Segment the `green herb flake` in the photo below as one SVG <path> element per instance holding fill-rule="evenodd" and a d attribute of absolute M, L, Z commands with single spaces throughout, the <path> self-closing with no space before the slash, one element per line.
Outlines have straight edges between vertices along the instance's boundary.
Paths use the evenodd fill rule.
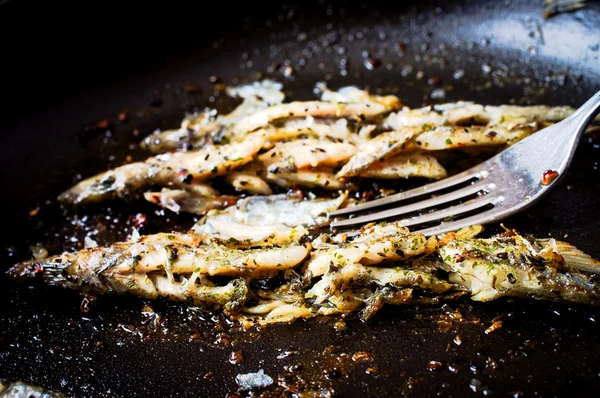
<path fill-rule="evenodd" d="M 432 123 L 426 123 L 428 124 L 423 124 L 421 127 L 422 130 L 425 131 L 431 131 L 434 127 Z"/>

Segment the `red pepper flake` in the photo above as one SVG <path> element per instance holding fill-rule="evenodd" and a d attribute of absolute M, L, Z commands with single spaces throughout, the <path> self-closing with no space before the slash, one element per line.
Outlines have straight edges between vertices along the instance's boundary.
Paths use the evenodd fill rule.
<path fill-rule="evenodd" d="M 213 344 L 216 346 L 220 346 L 222 347 L 227 346 L 231 344 L 231 341 L 230 336 L 229 336 L 225 333 L 219 333 L 216 337 L 216 339 Z"/>
<path fill-rule="evenodd" d="M 361 199 L 364 201 L 368 201 L 372 199 L 374 196 L 373 192 L 371 191 L 363 191 L 361 195 Z"/>
<path fill-rule="evenodd" d="M 542 180 L 542 184 L 544 185 L 548 185 L 558 178 L 559 174 L 557 171 L 553 170 L 547 170 L 543 173 Z"/>
<path fill-rule="evenodd" d="M 37 207 L 34 209 L 30 210 L 28 214 L 29 214 L 29 216 L 33 217 L 37 215 L 40 209 L 41 208 Z"/>
<path fill-rule="evenodd" d="M 442 80 L 439 77 L 435 76 L 428 79 L 428 84 L 432 85 L 437 84 Z"/>
<path fill-rule="evenodd" d="M 37 274 L 43 272 L 43 267 L 39 264 L 36 263 L 34 266 L 34 273 Z"/>
<path fill-rule="evenodd" d="M 96 123 L 96 127 L 99 129 L 108 129 L 110 126 L 110 124 L 109 120 L 105 119 L 101 120 Z"/>
<path fill-rule="evenodd" d="M 134 129 L 133 132 L 133 134 L 135 137 L 139 136 L 140 132 L 138 129 Z"/>
<path fill-rule="evenodd" d="M 396 50 L 397 52 L 402 54 L 403 55 L 406 50 L 406 44 L 403 42 L 399 42 L 397 43 L 396 44 Z"/>
<path fill-rule="evenodd" d="M 194 94 L 199 92 L 200 90 L 200 88 L 195 84 L 191 82 L 186 82 L 184 86 L 184 89 L 186 93 L 190 94 Z"/>
<path fill-rule="evenodd" d="M 366 69 L 370 70 L 374 70 L 376 68 L 381 64 L 380 60 L 377 59 L 372 57 L 368 57 L 364 59 L 363 63 Z"/>
<path fill-rule="evenodd" d="M 232 364 L 238 364 L 242 363 L 244 359 L 243 352 L 241 351 L 233 351 L 232 353 L 231 351 L 229 358 L 229 362 Z"/>
<path fill-rule="evenodd" d="M 99 222 L 98 224 L 97 222 L 96 229 L 97 229 L 99 233 L 101 233 L 107 230 L 107 229 L 106 225 L 101 222 Z"/>
<path fill-rule="evenodd" d="M 179 175 L 177 176 L 183 177 L 187 175 L 188 170 L 186 169 L 179 169 L 177 173 Z"/>
<path fill-rule="evenodd" d="M 161 194 L 157 193 L 150 193 L 149 197 L 148 197 L 151 202 L 157 204 L 159 204 L 161 201 Z"/>
<path fill-rule="evenodd" d="M 240 198 L 236 197 L 233 197 L 233 196 L 231 197 L 229 199 L 229 197 L 225 199 L 223 203 L 223 207 L 229 207 L 234 205 L 237 204 L 238 199 Z"/>
<path fill-rule="evenodd" d="M 133 223 L 136 228 L 139 229 L 143 227 L 147 220 L 147 216 L 146 215 L 142 213 L 139 213 L 135 215 L 133 219 Z"/>
<path fill-rule="evenodd" d="M 293 77 L 294 71 L 293 67 L 288 65 L 286 66 L 285 66 L 280 70 L 283 75 L 287 78 L 289 79 L 289 78 Z"/>
<path fill-rule="evenodd" d="M 118 116 L 118 120 L 122 123 L 125 123 L 129 121 L 130 117 L 130 112 L 126 110 L 122 111 L 121 111 Z"/>
<path fill-rule="evenodd" d="M 427 369 L 430 371 L 435 371 L 441 369 L 442 365 L 443 366 L 442 362 L 435 360 L 430 360 L 427 365 Z"/>
<path fill-rule="evenodd" d="M 84 297 L 80 305 L 80 311 L 84 313 L 88 313 L 91 307 L 92 307 L 96 300 L 96 296 L 92 295 L 87 295 L 89 296 Z"/>

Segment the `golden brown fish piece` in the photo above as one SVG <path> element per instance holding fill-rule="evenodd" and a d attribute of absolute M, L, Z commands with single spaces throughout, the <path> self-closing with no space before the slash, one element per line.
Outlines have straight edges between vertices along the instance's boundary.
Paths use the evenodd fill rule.
<path fill-rule="evenodd" d="M 448 239 L 439 247 L 438 252 L 450 273 L 449 281 L 458 284 L 471 292 L 472 299 L 478 301 L 488 301 L 504 296 L 532 297 L 539 299 L 562 300 L 600 305 L 600 289 L 594 275 L 600 274 L 600 263 L 570 245 L 547 240 L 540 240 L 521 236 L 512 231 L 506 233 L 486 239 Z"/>
<path fill-rule="evenodd" d="M 537 123 L 527 123 L 524 117 L 514 117 L 495 125 L 485 126 L 475 125 L 470 127 L 445 125 L 437 126 L 430 124 L 425 124 L 418 127 L 402 127 L 401 129 L 382 133 L 371 140 L 359 145 L 356 153 L 337 174 L 337 177 L 348 177 L 358 175 L 376 162 L 387 159 L 399 153 L 415 151 L 436 151 L 463 148 L 510 145 L 537 131 L 538 127 Z"/>
<path fill-rule="evenodd" d="M 417 233 L 410 233 L 408 229 L 395 223 L 388 224 L 370 224 L 362 228 L 360 234 L 352 240 L 345 241 L 343 234 L 333 237 L 323 234 L 313 242 L 314 249 L 310 258 L 304 266 L 306 277 L 311 278 L 323 275 L 331 268 L 338 268 L 357 263 L 365 265 L 373 265 L 388 261 L 402 261 L 431 251 L 430 242 L 424 235 Z"/>
<path fill-rule="evenodd" d="M 287 188 L 294 188 L 298 187 L 305 188 L 319 188 L 336 191 L 356 188 L 353 182 L 342 181 L 337 178 L 331 167 L 318 167 L 316 168 L 304 169 L 295 171 L 279 170 L 268 171 L 263 174 L 263 178 L 267 181 L 280 187 Z"/>
<path fill-rule="evenodd" d="M 265 149 L 271 149 L 277 142 L 286 141 L 291 141 L 300 138 L 318 138 L 322 140 L 343 142 L 347 142 L 353 144 L 364 142 L 364 138 L 359 135 L 355 130 L 354 126 L 351 128 L 348 121 L 344 118 L 336 119 L 316 119 L 311 116 L 303 118 L 285 120 L 282 124 L 264 129 L 267 131 Z"/>
<path fill-rule="evenodd" d="M 418 152 L 410 152 L 394 155 L 387 159 L 373 163 L 367 168 L 356 174 L 361 177 L 380 179 L 392 179 L 416 177 L 423 177 L 433 179 L 439 179 L 447 177 L 447 172 L 437 159 L 433 156 Z"/>
<path fill-rule="evenodd" d="M 377 136 L 371 140 L 359 146 L 355 154 L 342 168 L 336 175 L 337 178 L 355 176 L 362 170 L 367 168 L 375 162 L 403 151 L 413 137 L 417 136 L 423 132 L 422 128 L 407 127 L 400 130 L 385 132 Z"/>
<path fill-rule="evenodd" d="M 60 195 L 59 199 L 64 202 L 77 204 L 78 203 L 96 201 L 114 197 L 128 197 L 153 184 L 171 188 L 184 188 L 189 187 L 190 183 L 204 181 L 210 178 L 224 174 L 253 160 L 264 144 L 265 139 L 261 132 L 255 132 L 247 137 L 243 142 L 219 146 L 211 146 L 201 150 L 182 153 L 165 154 L 150 158 L 145 161 L 128 164 L 84 180 Z"/>
<path fill-rule="evenodd" d="M 217 141 L 227 141 L 230 137 L 229 128 L 244 117 L 268 106 L 281 103 L 285 97 L 282 91 L 283 86 L 279 83 L 269 80 L 264 80 L 249 84 L 233 87 L 229 87 L 225 90 L 229 96 L 243 98 L 243 102 L 230 113 L 223 115 L 217 115 L 215 110 L 206 110 L 197 115 L 188 116 L 183 120 L 179 129 L 169 130 L 146 137 L 141 143 L 142 148 L 157 153 L 197 149 Z"/>
<path fill-rule="evenodd" d="M 490 126 L 450 127 L 437 127 L 422 133 L 415 137 L 410 144 L 405 146 L 405 150 L 417 149 L 431 151 L 445 150 L 459 148 L 485 146 L 498 146 L 514 144 L 538 130 L 537 124 L 533 123 L 522 123 L 523 119 L 513 120 L 496 125 Z"/>
<path fill-rule="evenodd" d="M 266 167 L 269 172 L 286 171 L 294 171 L 299 169 L 314 168 L 321 166 L 325 166 L 334 167 L 344 163 L 356 153 L 356 147 L 350 143 L 331 142 L 314 139 L 302 139 L 289 142 L 281 143 L 276 144 L 274 148 L 258 157 L 259 161 Z"/>
<path fill-rule="evenodd" d="M 254 196 L 242 199 L 235 205 L 220 211 L 215 210 L 210 212 L 192 228 L 196 233 L 207 235 L 212 239 L 229 242 L 234 241 L 236 247 L 275 245 L 288 245 L 298 241 L 309 232 L 306 228 L 323 226 L 328 224 L 327 214 L 338 209 L 347 197 L 347 192 L 334 199 L 305 199 L 301 194 L 258 196 Z"/>
<path fill-rule="evenodd" d="M 222 196 L 204 196 L 193 193 L 186 190 L 175 190 L 163 188 L 160 192 L 145 192 L 144 197 L 147 201 L 151 202 L 176 213 L 182 212 L 200 215 L 204 215 L 209 211 L 215 209 L 220 209 L 228 207 L 235 204 L 239 199 L 239 197 L 226 195 Z"/>
<path fill-rule="evenodd" d="M 300 264 L 312 249 L 310 245 L 291 245 L 284 247 L 241 250 L 215 243 L 205 243 L 204 236 L 175 233 L 162 233 L 142 237 L 138 240 L 91 248 L 72 253 L 67 253 L 40 260 L 34 260 L 17 264 L 8 272 L 14 277 L 40 277 L 48 284 L 83 290 L 89 290 L 99 293 L 130 293 L 147 298 L 166 297 L 173 300 L 190 302 L 196 304 L 215 304 L 230 310 L 238 307 L 245 300 L 248 289 L 245 279 L 235 279 L 222 286 L 217 286 L 206 277 L 215 275 L 232 277 L 263 278 Z"/>
<path fill-rule="evenodd" d="M 525 119 L 524 123 L 539 122 L 537 123 L 557 122 L 562 120 L 574 112 L 574 108 L 566 106 L 553 107 L 547 106 L 518 106 L 512 105 L 486 106 L 469 102 L 460 101 L 456 103 L 439 104 L 417 109 L 404 108 L 397 112 L 391 113 L 384 121 L 384 126 L 391 129 L 400 129 L 404 127 L 416 127 L 428 124 L 432 126 L 453 125 L 496 125 L 504 120 L 517 117 Z"/>
<path fill-rule="evenodd" d="M 320 101 L 292 102 L 272 106 L 245 117 L 233 126 L 232 130 L 233 136 L 242 137 L 247 133 L 266 126 L 279 119 L 300 118 L 310 116 L 317 118 L 343 118 L 359 120 L 359 121 L 375 119 L 394 109 L 400 105 L 396 97 L 385 97 L 377 102 L 357 103 L 339 103 Z"/>

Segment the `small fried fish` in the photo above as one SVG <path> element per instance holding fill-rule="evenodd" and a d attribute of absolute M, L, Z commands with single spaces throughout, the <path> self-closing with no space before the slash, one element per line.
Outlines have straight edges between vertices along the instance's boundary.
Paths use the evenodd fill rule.
<path fill-rule="evenodd" d="M 183 153 L 165 154 L 150 158 L 145 161 L 128 164 L 84 180 L 59 196 L 59 201 L 75 204 L 102 200 L 117 197 L 121 198 L 134 195 L 144 188 L 153 184 L 171 188 L 186 188 L 193 182 L 201 182 L 216 176 L 222 175 L 253 160 L 264 144 L 266 139 L 259 131 L 246 138 L 243 142 L 219 146 L 211 146 L 201 150 Z"/>
<path fill-rule="evenodd" d="M 307 228 L 322 226 L 328 224 L 327 213 L 338 209 L 347 197 L 347 193 L 345 193 L 334 199 L 324 199 L 304 200 L 301 195 L 288 195 L 254 196 L 240 200 L 237 204 L 222 211 L 212 211 L 203 219 L 192 228 L 196 233 L 208 235 L 213 239 L 229 242 L 233 241 L 238 246 L 286 245 L 298 241 L 308 233 Z"/>

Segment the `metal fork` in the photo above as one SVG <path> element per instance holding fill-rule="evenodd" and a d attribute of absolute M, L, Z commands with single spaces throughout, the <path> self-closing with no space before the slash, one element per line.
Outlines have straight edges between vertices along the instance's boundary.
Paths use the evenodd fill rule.
<path fill-rule="evenodd" d="M 412 226 L 438 222 L 438 225 L 415 231 L 429 236 L 457 230 L 475 224 L 486 224 L 501 220 L 530 206 L 555 186 L 565 172 L 571 161 L 580 138 L 586 127 L 600 110 L 600 90 L 577 110 L 563 121 L 543 129 L 513 145 L 479 165 L 446 179 L 393 195 L 329 213 L 329 217 L 351 216 L 342 221 L 334 220 L 331 224 L 332 229 L 340 229 L 434 208 L 438 210 L 399 220 L 401 226 Z M 354 215 L 357 213 L 423 196 L 421 201 L 366 215 Z M 438 196 L 426 198 L 426 196 L 443 190 L 451 190 Z M 441 207 L 463 199 L 470 199 L 462 203 L 442 208 Z M 451 219 L 464 213 L 477 213 L 460 219 Z"/>

